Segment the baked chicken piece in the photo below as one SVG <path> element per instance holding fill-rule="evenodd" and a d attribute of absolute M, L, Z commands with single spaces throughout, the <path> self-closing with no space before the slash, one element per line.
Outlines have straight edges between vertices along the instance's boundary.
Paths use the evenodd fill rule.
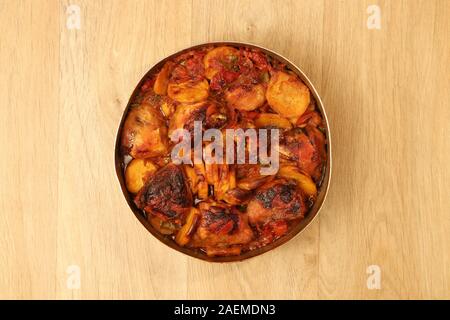
<path fill-rule="evenodd" d="M 181 104 L 177 106 L 175 111 L 169 122 L 169 137 L 173 132 L 174 130 L 182 128 L 188 130 L 192 135 L 194 128 L 194 121 L 201 121 L 203 129 L 214 128 L 220 128 L 225 125 L 230 117 L 230 112 L 226 107 L 214 101 L 210 100 L 208 101 L 191 104 Z"/>
<path fill-rule="evenodd" d="M 212 202 L 208 201 L 199 203 L 200 218 L 196 232 L 192 239 L 192 246 L 196 247 L 203 248 L 210 254 L 215 255 L 229 250 L 236 251 L 238 245 L 242 245 L 250 242 L 253 238 L 253 232 L 248 223 L 248 219 L 247 214 L 238 211 L 226 205 L 216 202 Z"/>
<path fill-rule="evenodd" d="M 315 127 L 307 125 L 304 131 L 302 129 L 296 128 L 287 132 L 286 133 L 283 138 L 284 142 L 280 143 L 279 149 L 280 155 L 290 160 L 293 160 L 297 162 L 300 169 L 312 177 L 315 182 L 320 181 L 325 161 L 326 160 L 325 137 L 321 131 Z"/>
<path fill-rule="evenodd" d="M 283 179 L 278 179 L 267 183 L 256 190 L 254 197 L 249 201 L 247 210 L 249 221 L 252 225 L 263 225 L 271 221 L 280 220 L 292 220 L 300 218 L 303 218 L 306 211 L 306 207 L 300 190 L 299 190 L 295 181 Z"/>
<path fill-rule="evenodd" d="M 165 155 L 168 151 L 168 147 L 167 128 L 164 122 L 164 119 L 161 113 L 151 105 L 143 102 L 142 104 L 132 107 L 129 112 L 124 124 L 122 138 L 122 147 L 134 158 L 147 158 Z"/>
<path fill-rule="evenodd" d="M 193 201 L 192 194 L 183 170 L 181 166 L 170 163 L 157 171 L 147 180 L 144 186 L 137 195 L 135 199 L 136 205 L 150 215 L 155 215 L 164 220 L 183 220 L 185 215 L 192 205 Z"/>
<path fill-rule="evenodd" d="M 206 117 L 206 107 L 205 103 L 201 102 L 200 103 L 190 104 L 182 104 L 178 105 L 173 115 L 169 121 L 169 129 L 168 133 L 170 137 L 175 129 L 187 129 L 192 135 L 194 128 L 194 122 L 199 121 L 204 122 Z"/>

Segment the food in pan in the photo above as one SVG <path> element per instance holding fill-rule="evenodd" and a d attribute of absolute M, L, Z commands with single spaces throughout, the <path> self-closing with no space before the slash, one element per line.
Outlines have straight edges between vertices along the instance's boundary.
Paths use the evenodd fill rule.
<path fill-rule="evenodd" d="M 324 120 L 307 85 L 283 63 L 257 49 L 244 46 L 216 46 L 208 45 L 179 54 L 165 62 L 159 69 L 147 76 L 127 113 L 121 134 L 121 154 L 124 166 L 125 185 L 136 206 L 154 229 L 181 247 L 199 251 L 208 256 L 234 256 L 266 246 L 283 237 L 306 216 L 314 204 L 323 179 L 327 158 L 327 140 Z M 173 160 L 174 153 L 189 160 L 200 146 L 200 157 L 209 152 L 216 157 L 218 150 L 211 151 L 213 143 L 223 138 L 205 139 L 195 143 L 196 129 L 205 135 L 212 129 L 226 136 L 228 130 L 262 130 L 278 140 L 270 140 L 268 154 L 277 156 L 277 169 L 268 175 L 263 157 L 250 160 L 252 150 L 262 152 L 261 140 L 257 140 L 253 150 L 250 143 L 244 146 L 245 161 L 238 161 L 234 150 L 229 161 L 222 163 L 208 161 L 204 158 L 179 163 Z M 174 151 L 180 142 L 193 146 L 192 151 Z M 239 139 L 232 139 L 232 148 L 238 148 Z M 181 130 L 186 134 L 175 136 Z"/>

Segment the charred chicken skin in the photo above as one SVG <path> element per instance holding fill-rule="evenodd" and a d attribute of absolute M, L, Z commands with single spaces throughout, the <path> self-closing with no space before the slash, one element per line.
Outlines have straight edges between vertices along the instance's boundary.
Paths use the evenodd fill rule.
<path fill-rule="evenodd" d="M 199 204 L 200 216 L 200 220 L 195 234 L 193 237 L 193 246 L 203 248 L 208 252 L 214 251 L 215 248 L 220 249 L 225 252 L 229 249 L 234 250 L 236 245 L 243 245 L 249 243 L 253 238 L 253 232 L 248 223 L 248 218 L 246 214 L 240 213 L 234 209 L 220 203 L 208 202 L 203 202 Z"/>
<path fill-rule="evenodd" d="M 127 114 L 122 131 L 121 148 L 123 155 L 125 185 L 136 205 L 156 231 L 171 239 L 180 246 L 202 252 L 209 256 L 237 255 L 269 244 L 280 238 L 307 215 L 318 194 L 327 157 L 327 142 L 323 118 L 307 85 L 281 62 L 257 49 L 234 46 L 205 46 L 190 51 L 184 52 L 167 61 L 145 79 Z M 178 129 L 185 129 L 193 135 L 194 121 L 201 121 L 203 130 L 214 128 L 224 133 L 228 129 L 279 129 L 279 171 L 270 175 L 261 174 L 264 162 L 240 163 L 208 163 L 204 158 L 198 162 L 178 164 L 172 163 L 170 155 L 177 141 L 171 135 Z M 213 143 L 204 141 L 202 145 L 205 154 Z M 249 156 L 248 144 L 244 152 Z"/>
<path fill-rule="evenodd" d="M 136 202 L 137 206 L 149 214 L 156 215 L 164 220 L 173 219 L 182 219 L 191 206 L 192 202 L 192 195 L 184 173 L 181 167 L 173 164 L 169 164 L 159 170 L 152 176 L 149 179 L 136 197 Z"/>
<path fill-rule="evenodd" d="M 308 174 L 317 182 L 321 178 L 326 158 L 325 138 L 322 132 L 315 127 L 307 124 L 306 129 L 295 128 L 285 133 L 284 140 L 280 145 L 280 156 L 285 157 L 290 160 L 296 161 L 300 169 L 301 169 Z"/>
<path fill-rule="evenodd" d="M 254 225 L 263 225 L 268 222 L 278 220 L 283 220 L 287 221 L 296 219 L 303 218 L 306 210 L 304 201 L 301 192 L 298 188 L 296 183 L 292 181 L 283 179 L 278 179 L 268 183 L 257 189 L 254 196 L 248 203 L 247 211 L 250 223 Z"/>

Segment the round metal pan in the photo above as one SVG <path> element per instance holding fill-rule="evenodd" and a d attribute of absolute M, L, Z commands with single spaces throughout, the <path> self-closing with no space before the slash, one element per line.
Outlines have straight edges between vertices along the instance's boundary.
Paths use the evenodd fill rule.
<path fill-rule="evenodd" d="M 325 110 L 319 94 L 311 82 L 301 69 L 282 55 L 263 47 L 249 43 L 224 41 L 222 42 L 212 42 L 195 45 L 177 52 L 160 61 L 149 70 L 140 81 L 134 90 L 123 113 L 116 137 L 115 152 L 115 163 L 116 173 L 124 196 L 129 206 L 135 215 L 139 220 L 152 235 L 171 248 L 193 257 L 210 262 L 229 262 L 240 261 L 260 255 L 275 248 L 292 239 L 307 227 L 317 215 L 322 207 L 328 191 L 331 175 L 332 162 L 331 151 L 331 139 L 329 125 Z M 206 46 L 219 46 L 222 45 L 255 48 L 282 62 L 292 71 L 297 74 L 300 78 L 309 88 L 316 102 L 316 106 L 319 110 L 324 120 L 326 128 L 327 150 L 327 157 L 326 166 L 322 182 L 318 190 L 317 198 L 313 206 L 302 221 L 297 224 L 284 236 L 266 246 L 253 250 L 245 252 L 237 256 L 224 256 L 210 257 L 198 250 L 179 246 L 171 239 L 163 235 L 156 231 L 143 215 L 142 211 L 136 207 L 132 198 L 126 188 L 124 176 L 124 165 L 122 156 L 120 150 L 120 143 L 124 122 L 129 109 L 142 85 L 149 75 L 160 69 L 165 62 L 184 52 L 194 49 Z"/>

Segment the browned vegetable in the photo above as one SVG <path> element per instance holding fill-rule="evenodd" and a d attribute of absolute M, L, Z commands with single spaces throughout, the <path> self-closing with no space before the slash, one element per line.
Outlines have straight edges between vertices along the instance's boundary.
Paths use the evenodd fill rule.
<path fill-rule="evenodd" d="M 171 222 L 163 220 L 158 216 L 150 216 L 149 221 L 152 226 L 159 232 L 165 235 L 169 235 L 173 234 L 176 230 L 176 225 Z"/>
<path fill-rule="evenodd" d="M 303 173 L 299 170 L 297 166 L 281 166 L 278 173 L 278 176 L 288 179 L 294 179 L 298 185 L 304 193 L 310 196 L 315 196 L 317 193 L 317 188 L 314 182 L 307 174 Z"/>
<path fill-rule="evenodd" d="M 193 207 L 192 207 L 186 219 L 186 222 L 178 232 L 175 238 L 175 240 L 179 245 L 184 246 L 189 242 L 192 235 L 195 230 L 195 227 L 199 219 L 199 212 L 197 208 Z"/>
<path fill-rule="evenodd" d="M 206 179 L 209 184 L 214 186 L 214 195 L 217 200 L 222 200 L 227 191 L 236 187 L 236 180 L 234 167 L 226 164 L 205 164 Z"/>
<path fill-rule="evenodd" d="M 155 81 L 154 86 L 154 91 L 155 93 L 160 95 L 164 95 L 167 93 L 167 89 L 169 81 L 170 74 L 175 64 L 171 61 L 167 61 L 169 62 L 166 62 L 161 70 L 158 74 Z"/>

